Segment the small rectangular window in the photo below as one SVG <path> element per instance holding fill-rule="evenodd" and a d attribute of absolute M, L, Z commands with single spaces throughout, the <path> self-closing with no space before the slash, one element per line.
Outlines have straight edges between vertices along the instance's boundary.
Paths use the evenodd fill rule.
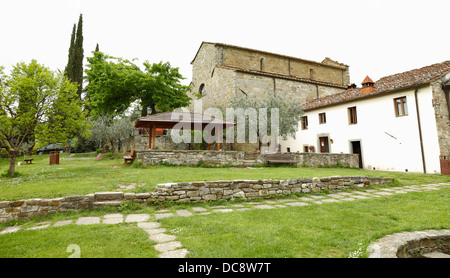
<path fill-rule="evenodd" d="M 307 116 L 303 116 L 301 119 L 301 126 L 302 130 L 308 129 L 308 118 Z"/>
<path fill-rule="evenodd" d="M 307 153 L 308 151 L 309 153 L 309 146 L 308 145 L 304 145 L 303 148 L 303 152 Z"/>
<path fill-rule="evenodd" d="M 357 124 L 357 118 L 356 107 L 350 107 L 349 109 L 348 107 L 348 112 L 349 124 Z"/>
<path fill-rule="evenodd" d="M 324 113 L 319 113 L 319 124 L 325 124 L 326 122 L 326 114 Z"/>
<path fill-rule="evenodd" d="M 405 116 L 409 115 L 408 114 L 407 103 L 406 97 L 402 97 L 394 99 L 394 105 L 395 109 L 396 117 Z"/>

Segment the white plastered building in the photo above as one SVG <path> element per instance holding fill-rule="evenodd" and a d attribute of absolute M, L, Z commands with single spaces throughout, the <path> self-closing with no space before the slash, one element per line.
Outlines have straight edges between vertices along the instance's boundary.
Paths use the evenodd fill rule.
<path fill-rule="evenodd" d="M 450 109 L 449 99 L 450 61 L 441 63 L 402 73 L 384 77 L 374 83 L 368 76 L 362 83 L 362 88 L 358 88 L 354 85 L 349 85 L 348 89 L 338 94 L 312 100 L 304 104 L 304 114 L 295 138 L 280 141 L 281 152 L 360 153 L 360 168 L 370 170 L 382 170 L 393 171 L 450 174 L 450 117 L 449 113 Z"/>

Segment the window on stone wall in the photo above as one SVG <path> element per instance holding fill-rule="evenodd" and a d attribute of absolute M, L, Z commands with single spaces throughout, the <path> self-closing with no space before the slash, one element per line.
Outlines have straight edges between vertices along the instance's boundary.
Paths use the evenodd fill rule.
<path fill-rule="evenodd" d="M 301 129 L 303 130 L 308 129 L 308 118 L 307 116 L 303 116 L 302 118 L 301 116 Z"/>
<path fill-rule="evenodd" d="M 204 95 L 206 92 L 206 88 L 204 83 L 202 83 L 199 88 L 198 94 L 199 93 L 200 95 Z"/>
<path fill-rule="evenodd" d="M 406 97 L 402 97 L 394 99 L 394 104 L 396 117 L 405 116 L 409 115 L 408 114 L 407 104 L 407 100 Z"/>
<path fill-rule="evenodd" d="M 357 124 L 357 116 L 356 107 L 350 107 L 349 109 L 348 107 L 348 112 L 349 124 Z"/>
<path fill-rule="evenodd" d="M 263 71 L 263 66 L 264 58 L 261 58 L 260 61 L 260 71 Z"/>
<path fill-rule="evenodd" d="M 324 113 L 319 113 L 319 124 L 325 124 L 326 122 L 326 114 Z"/>

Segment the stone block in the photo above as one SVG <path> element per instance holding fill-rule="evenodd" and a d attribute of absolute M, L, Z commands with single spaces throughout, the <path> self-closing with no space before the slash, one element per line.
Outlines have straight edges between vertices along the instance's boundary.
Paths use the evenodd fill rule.
<path fill-rule="evenodd" d="M 21 207 L 20 211 L 23 213 L 36 212 L 39 210 L 39 206 L 23 206 L 25 207 Z"/>
<path fill-rule="evenodd" d="M 121 200 L 125 197 L 124 196 L 123 192 L 99 192 L 95 193 L 95 201 L 104 201 Z"/>
<path fill-rule="evenodd" d="M 9 202 L 9 207 L 18 207 L 22 206 L 25 202 L 24 200 L 18 200 L 20 201 L 15 201 Z"/>
<path fill-rule="evenodd" d="M 217 195 L 215 194 L 207 194 L 203 196 L 203 200 L 207 201 L 211 200 L 215 200 L 217 199 Z"/>

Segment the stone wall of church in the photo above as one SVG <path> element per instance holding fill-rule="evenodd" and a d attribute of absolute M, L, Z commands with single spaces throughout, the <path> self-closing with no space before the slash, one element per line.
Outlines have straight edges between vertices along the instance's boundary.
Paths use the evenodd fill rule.
<path fill-rule="evenodd" d="M 331 60 L 324 64 L 306 61 L 268 53 L 208 43 L 203 43 L 193 63 L 192 91 L 191 96 L 193 100 L 202 100 L 202 110 L 212 107 L 228 107 L 232 98 L 245 95 L 259 97 L 269 94 L 276 94 L 291 100 L 302 102 L 340 92 L 344 90 L 343 85 L 349 84 L 349 72 L 347 67 Z M 237 71 L 226 66 L 236 67 L 260 72 L 249 73 L 242 71 Z M 312 82 L 305 82 L 292 79 L 288 76 L 301 78 L 312 79 Z M 319 81 L 336 84 L 332 86 L 326 86 L 315 81 Z M 189 110 L 194 111 L 194 101 L 189 105 Z M 284 75 L 286 77 L 275 76 L 271 73 Z M 262 58 L 262 70 L 260 71 Z M 205 88 L 202 92 L 201 87 Z"/>
<path fill-rule="evenodd" d="M 442 88 L 443 81 L 446 81 L 450 79 L 450 74 L 446 77 L 448 78 L 444 77 L 432 83 L 433 101 L 434 108 L 435 112 L 436 126 L 438 134 L 439 145 L 440 149 L 440 154 L 443 156 L 450 156 L 450 117 L 448 101 L 446 94 L 448 93 Z"/>

